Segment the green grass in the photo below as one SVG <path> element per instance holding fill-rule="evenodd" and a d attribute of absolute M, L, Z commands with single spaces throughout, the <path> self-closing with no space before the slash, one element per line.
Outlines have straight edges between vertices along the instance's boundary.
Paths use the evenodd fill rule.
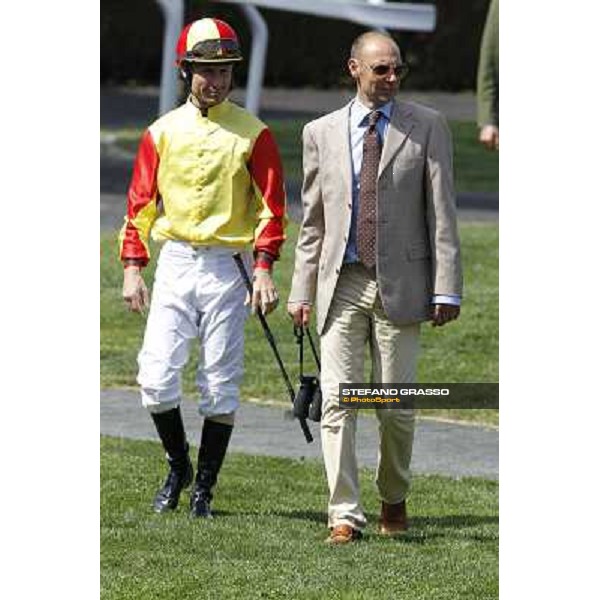
<path fill-rule="evenodd" d="M 228 599 L 282 598 L 322 600 L 394 599 L 427 600 L 490 600 L 498 597 L 498 482 L 472 478 L 456 480 L 436 476 L 416 477 L 408 504 L 412 528 L 402 539 L 381 539 L 373 529 L 378 515 L 378 499 L 370 470 L 360 471 L 362 497 L 369 522 L 364 540 L 351 546 L 331 548 L 322 543 L 327 534 L 325 508 L 328 500 L 323 466 L 319 462 L 229 454 L 226 459 L 213 505 L 216 516 L 212 522 L 190 520 L 187 515 L 187 491 L 183 494 L 180 508 L 171 515 L 154 515 L 150 508 L 150 502 L 165 473 L 164 455 L 157 443 L 101 438 L 101 593 L 103 600 Z"/>
<path fill-rule="evenodd" d="M 450 121 L 449 125 L 452 133 L 455 153 L 454 158 L 455 184 L 457 192 L 491 192 L 498 193 L 499 171 L 498 153 L 485 150 L 478 141 L 479 130 L 474 122 Z"/>
<path fill-rule="evenodd" d="M 498 153 L 486 152 L 477 141 L 478 131 L 475 123 L 458 121 L 452 121 L 449 123 L 453 136 L 455 151 L 455 162 L 456 188 L 458 192 L 498 192 Z M 289 179 L 300 181 L 302 177 L 302 149 L 301 134 L 305 121 L 299 120 L 271 120 L 269 124 L 278 143 L 284 166 L 285 175 Z M 136 152 L 142 129 L 123 129 L 110 132 L 116 136 L 117 143 L 124 148 L 132 152 Z"/>
<path fill-rule="evenodd" d="M 474 382 L 498 382 L 498 227 L 494 224 L 473 224 L 460 225 L 465 276 L 465 295 L 459 321 L 440 328 L 423 325 L 421 341 L 422 349 L 418 374 L 419 381 L 431 383 Z M 136 356 L 142 341 L 145 320 L 141 315 L 126 312 L 121 299 L 122 269 L 117 257 L 116 234 L 102 234 L 101 239 L 101 382 L 102 387 L 136 386 L 135 378 L 137 370 Z M 257 318 L 249 318 L 246 325 L 245 374 L 242 389 L 242 397 L 289 401 L 281 376 Z M 275 270 L 275 281 L 284 302 L 268 319 L 283 358 L 293 380 L 297 380 L 297 347 L 292 334 L 291 322 L 285 310 L 292 272 L 297 225 L 290 224 L 281 259 Z M 494 424 L 498 424 L 498 412 L 494 410 L 427 410 L 423 414 Z M 194 380 L 198 354 L 195 343 L 183 377 L 184 393 L 193 396 L 196 390 Z M 153 281 L 154 259 L 144 274 L 148 286 Z M 153 245 L 155 260 L 157 248 Z"/>

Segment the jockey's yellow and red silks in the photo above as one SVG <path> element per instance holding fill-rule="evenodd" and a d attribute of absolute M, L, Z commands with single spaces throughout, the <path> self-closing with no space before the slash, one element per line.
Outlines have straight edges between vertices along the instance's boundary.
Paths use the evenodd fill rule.
<path fill-rule="evenodd" d="M 265 252 L 275 258 L 279 257 L 279 249 L 285 238 L 285 196 L 280 156 L 272 135 L 262 121 L 227 100 L 209 109 L 206 117 L 190 102 L 168 113 L 153 123 L 143 135 L 136 159 L 128 196 L 127 216 L 119 237 L 121 259 L 138 259 L 145 265 L 149 261 L 148 236 L 159 242 L 170 239 L 186 241 L 195 245 L 218 245 L 230 247 L 243 247 L 252 244 L 256 252 Z"/>

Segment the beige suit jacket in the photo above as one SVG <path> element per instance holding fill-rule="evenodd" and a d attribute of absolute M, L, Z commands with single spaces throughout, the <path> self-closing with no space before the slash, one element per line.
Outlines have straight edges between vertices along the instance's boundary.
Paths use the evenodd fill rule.
<path fill-rule="evenodd" d="M 432 295 L 437 294 L 462 295 L 462 278 L 453 181 L 452 139 L 444 117 L 438 112 L 414 103 L 395 101 L 380 161 L 377 192 L 377 277 L 382 304 L 389 319 L 398 325 L 429 320 Z M 304 178 L 302 192 L 303 220 L 297 243 L 295 265 L 289 302 L 317 302 L 317 330 L 323 332 L 342 265 L 350 229 L 352 208 L 352 184 L 348 105 L 307 124 L 303 132 L 303 162 Z"/>

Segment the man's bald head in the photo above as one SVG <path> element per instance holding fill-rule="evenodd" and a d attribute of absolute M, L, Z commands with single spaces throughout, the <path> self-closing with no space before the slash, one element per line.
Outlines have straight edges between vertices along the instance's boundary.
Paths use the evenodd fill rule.
<path fill-rule="evenodd" d="M 350 54 L 351 58 L 359 59 L 362 55 L 368 46 L 376 45 L 382 43 L 392 45 L 400 56 L 400 51 L 398 46 L 391 36 L 385 33 L 377 31 L 369 31 L 362 34 L 355 39 L 352 45 Z"/>

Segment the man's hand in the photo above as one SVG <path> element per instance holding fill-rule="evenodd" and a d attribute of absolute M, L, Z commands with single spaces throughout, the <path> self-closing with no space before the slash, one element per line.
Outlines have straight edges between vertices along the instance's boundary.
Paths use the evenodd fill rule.
<path fill-rule="evenodd" d="M 303 326 L 307 327 L 309 325 L 311 310 L 311 305 L 307 303 L 299 302 L 290 302 L 287 306 L 287 310 L 290 315 L 293 319 L 294 325 L 298 327 Z"/>
<path fill-rule="evenodd" d="M 479 137 L 479 141 L 487 148 L 491 150 L 499 150 L 499 128 L 494 125 L 486 125 L 481 128 Z"/>
<path fill-rule="evenodd" d="M 279 299 L 277 290 L 274 284 L 269 271 L 265 269 L 255 268 L 253 280 L 253 291 L 251 303 L 252 305 L 252 312 L 255 314 L 259 305 L 263 314 L 266 315 L 273 311 L 276 307 Z"/>
<path fill-rule="evenodd" d="M 124 270 L 123 290 L 122 292 L 123 298 L 129 309 L 134 312 L 144 312 L 149 304 L 149 295 L 144 281 L 141 275 L 140 268 L 136 266 L 127 266 Z"/>
<path fill-rule="evenodd" d="M 460 306 L 447 304 L 435 304 L 433 307 L 431 316 L 432 326 L 442 326 L 450 321 L 457 319 L 460 313 Z"/>

